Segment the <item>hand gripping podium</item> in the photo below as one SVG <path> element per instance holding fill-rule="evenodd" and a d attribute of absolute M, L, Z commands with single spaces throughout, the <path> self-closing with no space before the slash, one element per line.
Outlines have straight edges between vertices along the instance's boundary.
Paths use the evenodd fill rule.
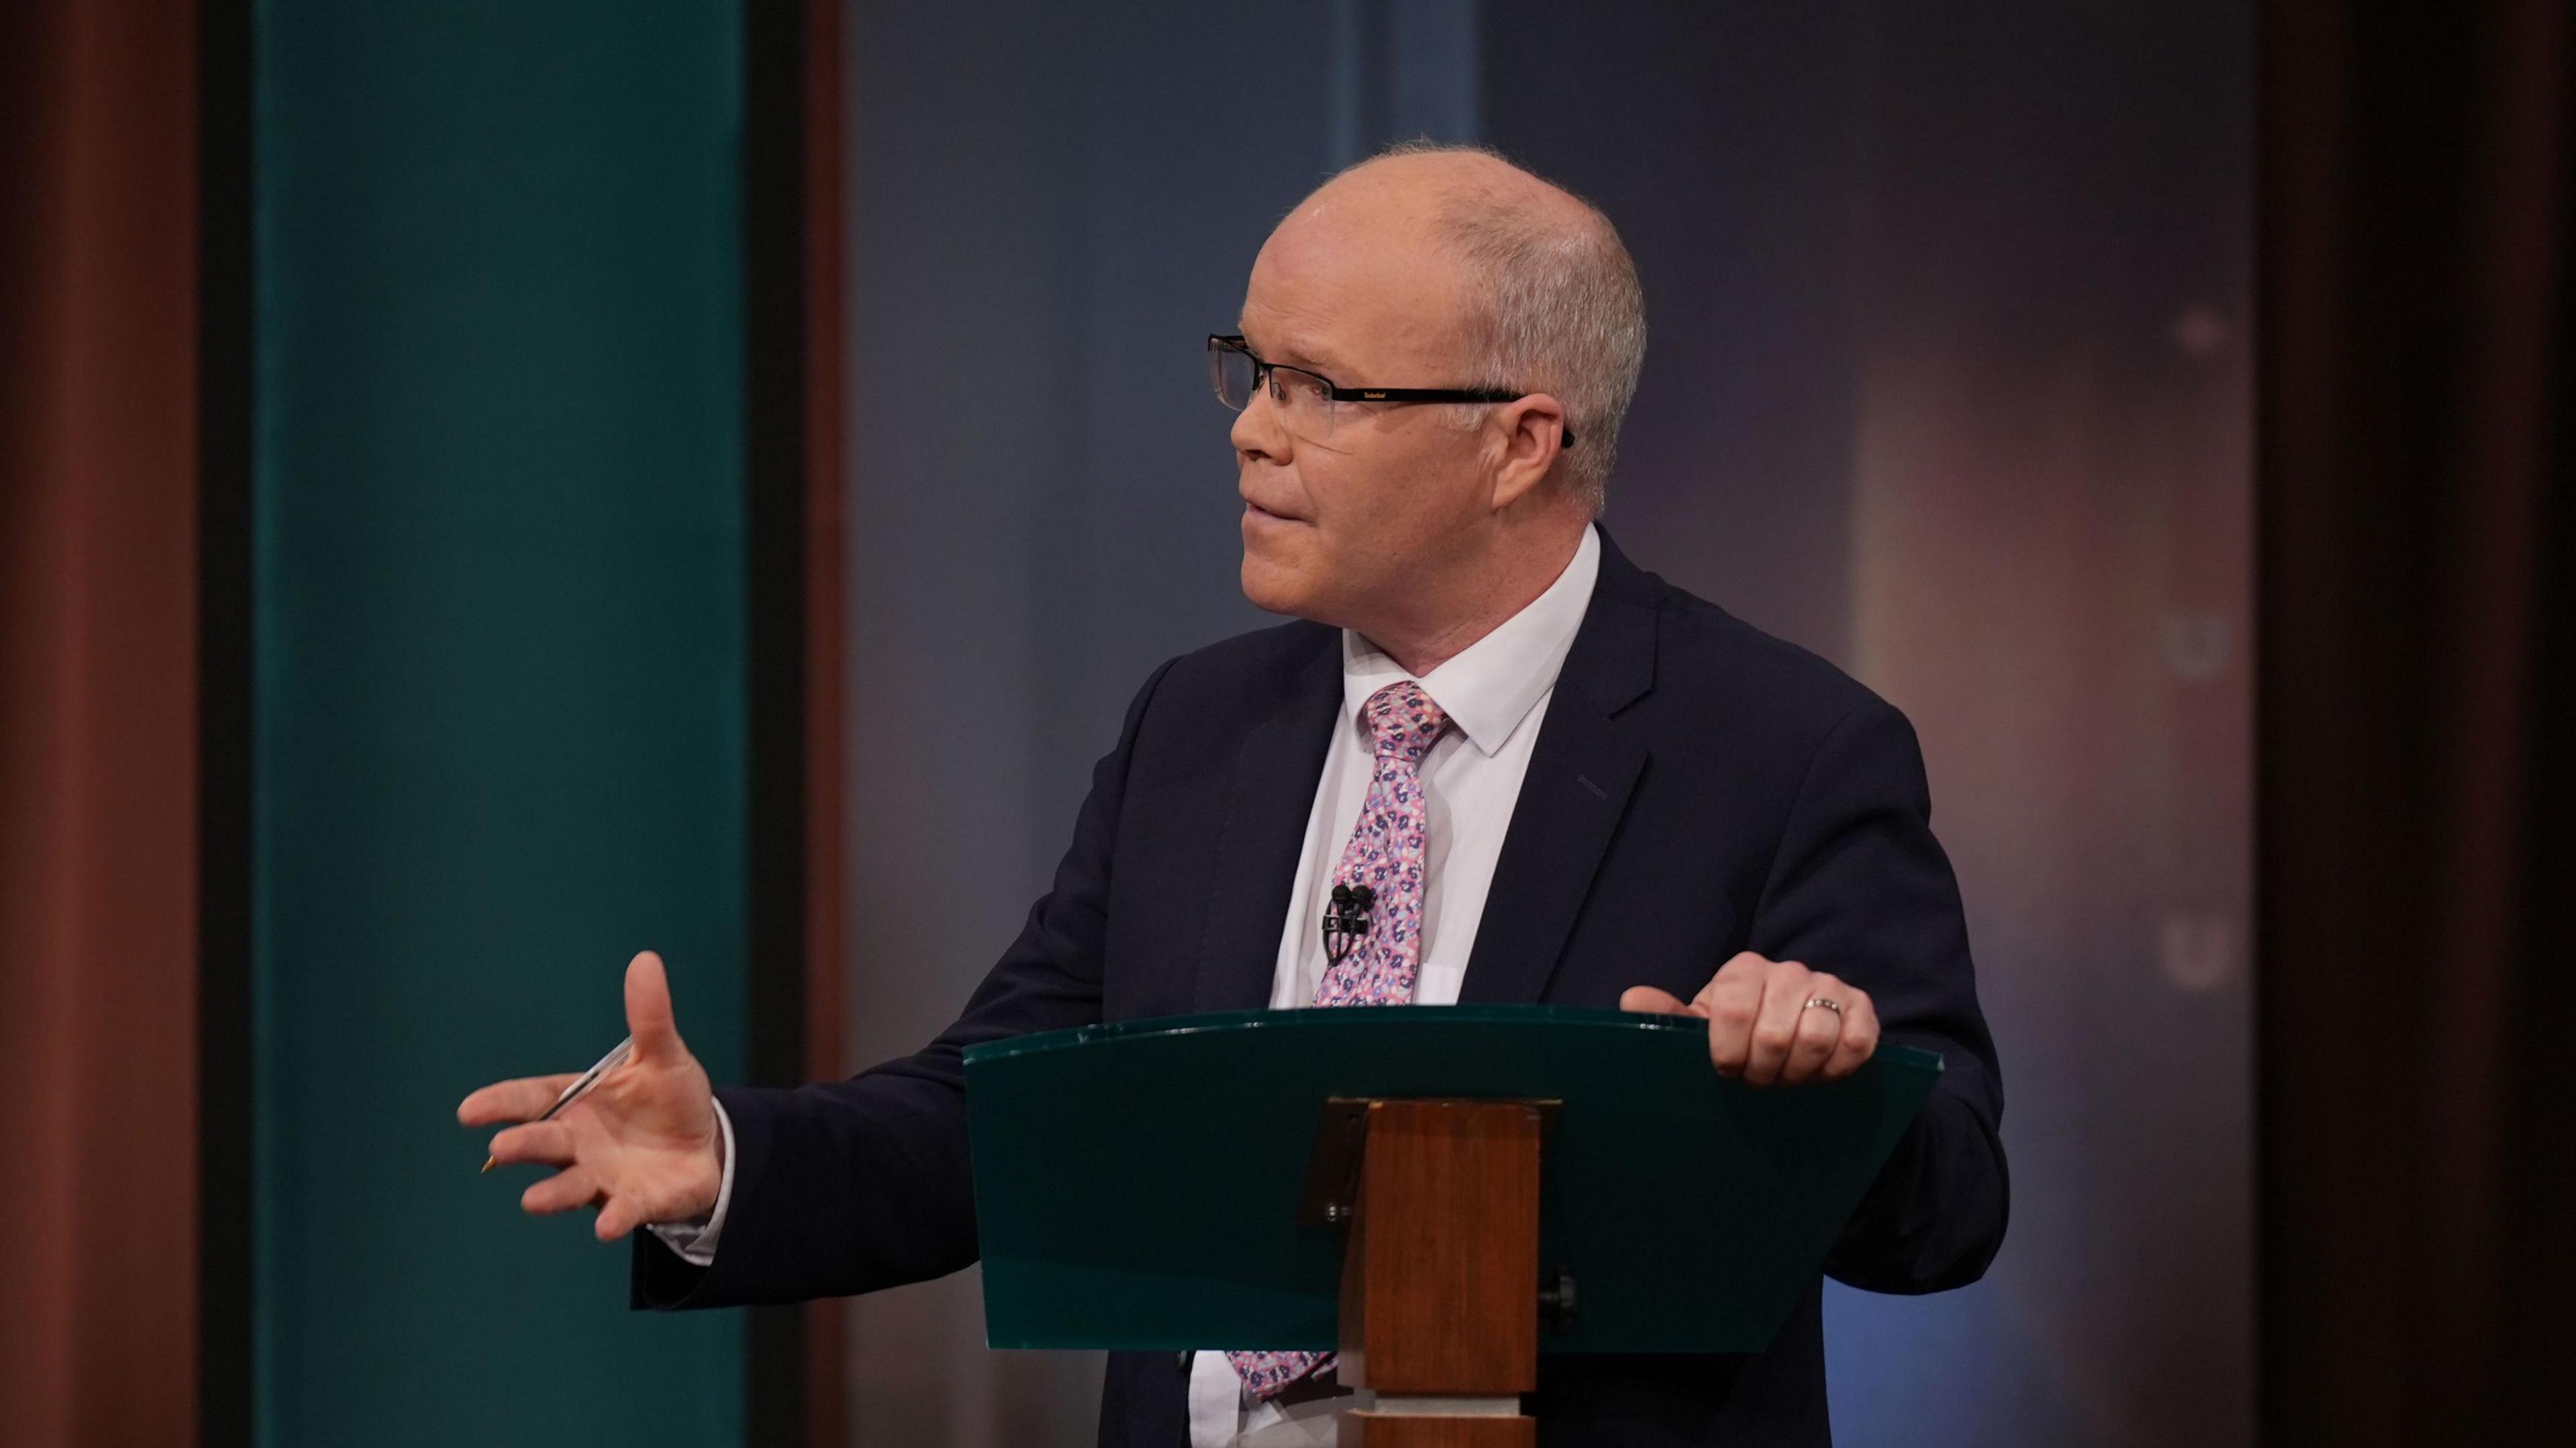
<path fill-rule="evenodd" d="M 1743 1353 L 1767 1348 L 1940 1072 L 1937 1055 L 1890 1045 L 1844 1082 L 1756 1090 L 1714 1073 L 1702 1019 L 1539 1007 L 1462 1006 L 1266 1011 L 1116 1023 L 971 1046 L 965 1066 L 989 1345 L 998 1348 L 1338 1350 L 1340 1384 L 1374 1392 L 1375 1408 L 1343 1418 L 1343 1448 L 1529 1448 L 1536 1433 L 1517 1396 L 1535 1389 L 1538 1353 Z"/>

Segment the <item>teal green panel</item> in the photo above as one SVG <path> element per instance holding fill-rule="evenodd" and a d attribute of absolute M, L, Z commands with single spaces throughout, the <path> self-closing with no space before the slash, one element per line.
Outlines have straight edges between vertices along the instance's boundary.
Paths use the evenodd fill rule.
<path fill-rule="evenodd" d="M 1785 1091 L 1753 1088 L 1710 1069 L 1706 1023 L 1696 1018 L 1555 1007 L 1469 1006 L 1239 1012 L 1114 1023 L 976 1044 L 964 1053 L 988 1342 L 995 1347 L 1175 1350 L 1210 1344 L 1249 1349 L 1327 1350 L 1335 1346 L 1345 1228 L 1301 1218 L 1329 1100 L 1452 1097 L 1552 1102 L 1540 1188 L 1540 1277 L 1569 1274 L 1578 1292 L 1577 1320 L 1540 1336 L 1542 1351 L 1578 1353 L 1751 1353 L 1768 1348 L 1942 1071 L 1940 1056 L 1890 1045 L 1848 1079 Z M 1170 1142 L 1220 1140 L 1223 1153 L 1176 1153 Z"/>
<path fill-rule="evenodd" d="M 626 1310 L 626 1248 L 593 1243 L 586 1216 L 534 1222 L 516 1210 L 530 1168 L 476 1175 L 485 1140 L 452 1124 L 459 1097 L 500 1075 L 581 1068 L 619 1038 L 622 963 L 646 945 L 670 959 L 681 1029 L 720 1080 L 743 1069 L 746 785 L 739 209 L 740 19 L 736 3 L 266 0 L 256 9 L 255 1031 L 256 1411 L 263 1444 L 724 1443 L 741 1438 L 743 1331 L 737 1314 L 643 1315 Z"/>

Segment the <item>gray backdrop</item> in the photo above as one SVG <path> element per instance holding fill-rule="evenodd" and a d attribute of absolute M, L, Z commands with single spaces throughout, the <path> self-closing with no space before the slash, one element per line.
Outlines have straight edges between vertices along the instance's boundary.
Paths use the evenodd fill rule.
<path fill-rule="evenodd" d="M 1864 3 L 1544 5 L 1525 0 L 1223 7 L 1163 0 L 1086 10 L 1022 0 L 851 7 L 849 1060 L 909 1051 L 948 1021 L 1045 884 L 1088 775 L 1133 690 L 1162 658 L 1264 621 L 1241 601 L 1227 417 L 1206 394 L 1198 338 L 1232 323 L 1248 263 L 1274 220 L 1337 164 L 1412 134 L 1490 140 L 1604 205 L 1640 260 L 1654 335 L 1607 522 L 1640 563 L 1848 667 L 1908 711 L 1924 737 L 1940 832 L 1962 874 L 1987 1005 L 2003 1049 L 2017 1210 L 2002 1260 L 1979 1287 L 1919 1301 L 1830 1291 L 1826 1316 L 1837 1427 L 1849 1441 L 1929 1444 L 2243 1442 L 2251 1438 L 2248 680 L 2250 19 L 2243 4 Z M 984 1352 L 974 1274 L 852 1303 L 853 1443 L 1088 1444 L 1098 1377 L 1092 1358 Z"/>

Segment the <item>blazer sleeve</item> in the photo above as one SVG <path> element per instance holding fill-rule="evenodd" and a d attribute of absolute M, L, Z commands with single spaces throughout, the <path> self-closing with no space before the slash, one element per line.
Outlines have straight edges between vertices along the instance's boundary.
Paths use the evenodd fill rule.
<path fill-rule="evenodd" d="M 2008 1209 L 2008 1177 L 1999 1131 L 2002 1095 L 1996 1051 L 1978 1003 L 1960 895 L 1947 858 L 1931 833 L 1928 788 L 1915 733 L 1900 711 L 1873 696 L 1844 716 L 1828 733 L 1808 766 L 1753 921 L 1747 948 L 1834 974 L 1869 993 L 1881 1021 L 1882 1040 L 1938 1052 L 1946 1069 L 1826 1260 L 1827 1273 L 1853 1287 L 1892 1293 L 1924 1293 L 1965 1285 L 1980 1278 L 2003 1241 Z"/>
<path fill-rule="evenodd" d="M 1095 1023 L 1100 1019 L 1105 911 L 1122 797 L 1140 727 L 1169 662 L 1145 684 L 1129 708 L 1117 745 L 1098 762 L 1068 850 L 1019 935 L 970 998 L 963 1015 L 926 1049 L 844 1080 L 792 1089 L 720 1088 L 717 1093 L 735 1130 L 734 1186 L 724 1233 L 711 1267 L 694 1268 L 649 1232 L 634 1233 L 631 1303 L 640 1308 L 694 1308 L 782 1302 L 853 1294 L 945 1275 L 973 1263 L 978 1255 L 961 1053 L 977 1042 Z"/>

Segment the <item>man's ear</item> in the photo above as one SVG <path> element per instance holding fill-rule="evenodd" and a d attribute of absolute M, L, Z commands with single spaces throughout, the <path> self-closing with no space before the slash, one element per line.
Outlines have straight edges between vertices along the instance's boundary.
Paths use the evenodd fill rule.
<path fill-rule="evenodd" d="M 1494 479 L 1492 502 L 1497 512 L 1514 505 L 1542 484 L 1562 451 L 1566 427 L 1565 405 L 1548 393 L 1534 393 L 1497 406 L 1488 423 L 1499 440 L 1500 456 Z"/>

